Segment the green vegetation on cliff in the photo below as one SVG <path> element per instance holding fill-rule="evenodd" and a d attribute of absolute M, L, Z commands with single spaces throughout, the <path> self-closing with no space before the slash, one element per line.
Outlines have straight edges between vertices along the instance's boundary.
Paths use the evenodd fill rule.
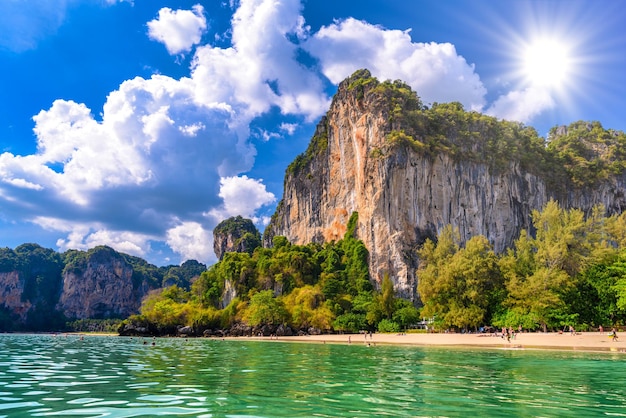
<path fill-rule="evenodd" d="M 557 163 L 563 167 L 574 185 L 579 186 L 592 185 L 607 179 L 612 176 L 623 174 L 626 169 L 626 136 L 624 132 L 604 129 L 599 122 L 589 122 L 577 121 L 566 127 L 551 128 L 547 149 Z"/>
<path fill-rule="evenodd" d="M 246 252 L 250 254 L 258 247 L 262 246 L 261 236 L 256 227 L 250 219 L 246 219 L 241 216 L 237 216 L 228 218 L 221 222 L 215 227 L 213 232 L 214 238 L 214 246 L 216 255 L 221 258 L 226 251 Z M 235 242 L 231 242 L 232 248 L 221 248 L 221 244 L 225 244 L 228 236 Z"/>
<path fill-rule="evenodd" d="M 599 122 L 575 122 L 566 127 L 556 127 L 551 130 L 547 139 L 540 137 L 534 128 L 515 122 L 502 120 L 474 111 L 466 111 L 459 102 L 445 103 L 433 103 L 431 107 L 424 106 L 415 92 L 405 83 L 399 80 L 379 82 L 368 70 L 358 70 L 344 82 L 346 90 L 354 94 L 357 101 L 362 103 L 364 111 L 377 111 L 386 114 L 389 123 L 386 136 L 388 146 L 372 149 L 370 156 L 377 159 L 392 156 L 398 147 L 408 147 L 420 157 L 431 158 L 442 153 L 450 155 L 457 161 L 471 161 L 488 165 L 490 170 L 499 172 L 507 170 L 511 164 L 518 164 L 521 168 L 542 178 L 550 187 L 562 188 L 570 186 L 581 187 L 591 187 L 613 175 L 623 174 L 626 169 L 626 136 L 622 131 L 605 130 Z M 287 172 L 296 175 L 306 168 L 328 146 L 327 119 L 323 118 L 308 148 L 288 167 Z"/>
<path fill-rule="evenodd" d="M 294 160 L 287 168 L 286 172 L 293 175 L 298 175 L 304 168 L 308 166 L 315 157 L 326 151 L 328 144 L 328 138 L 327 127 L 325 126 L 326 118 L 322 118 L 322 121 L 319 123 L 318 128 L 310 142 L 307 149 L 304 153 L 298 155 Z"/>

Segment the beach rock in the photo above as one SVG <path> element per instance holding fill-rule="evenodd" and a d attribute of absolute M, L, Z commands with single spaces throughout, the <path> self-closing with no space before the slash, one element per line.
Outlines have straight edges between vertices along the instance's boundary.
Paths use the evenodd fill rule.
<path fill-rule="evenodd" d="M 179 327 L 177 331 L 178 333 L 178 335 L 185 336 L 191 336 L 195 334 L 195 333 L 194 329 L 190 326 L 182 326 L 184 327 Z"/>
<path fill-rule="evenodd" d="M 243 323 L 235 323 L 228 331 L 228 335 L 231 336 L 237 337 L 244 336 L 252 336 L 253 334 L 252 330 L 253 331 L 252 327 Z"/>
<path fill-rule="evenodd" d="M 276 328 L 275 333 L 276 336 L 294 336 L 293 331 L 289 326 L 282 324 Z"/>

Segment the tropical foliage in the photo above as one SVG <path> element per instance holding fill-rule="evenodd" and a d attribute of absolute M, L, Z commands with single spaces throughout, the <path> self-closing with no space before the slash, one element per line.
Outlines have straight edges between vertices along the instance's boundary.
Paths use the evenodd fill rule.
<path fill-rule="evenodd" d="M 601 208 L 597 208 L 588 218 L 578 209 L 565 210 L 552 200 L 542 210 L 533 212 L 534 236 L 523 230 L 512 249 L 497 257 L 484 236 L 472 237 L 462 248 L 457 230 L 449 226 L 443 228 L 436 243 L 428 239 L 420 249 L 419 290 L 424 304 L 422 316 L 434 319 L 435 325 L 442 328 L 475 329 L 482 325 L 490 325 L 548 330 L 571 325 L 580 328 L 584 328 L 622 324 L 626 321 L 626 248 L 623 244 L 623 230 L 615 225 L 623 225 L 626 215 L 603 217 Z"/>
<path fill-rule="evenodd" d="M 355 212 L 349 220 L 343 240 L 323 244 L 293 245 L 283 236 L 274 237 L 272 248 L 258 248 L 251 254 L 230 252 L 220 261 L 201 274 L 188 291 L 176 287 L 155 292 L 143 302 L 140 315 L 129 318 L 128 323 L 147 324 L 163 333 L 174 332 L 177 326 L 191 326 L 197 332 L 208 329 L 226 329 L 243 322 L 250 326 L 273 325 L 287 325 L 296 330 L 339 331 L 352 332 L 377 329 L 383 320 L 385 329 L 398 329 L 414 325 L 418 320 L 418 311 L 412 304 L 395 297 L 392 281 L 387 277 L 383 281 L 380 292 L 373 289 L 368 272 L 368 253 L 362 241 L 355 239 L 358 216 Z"/>

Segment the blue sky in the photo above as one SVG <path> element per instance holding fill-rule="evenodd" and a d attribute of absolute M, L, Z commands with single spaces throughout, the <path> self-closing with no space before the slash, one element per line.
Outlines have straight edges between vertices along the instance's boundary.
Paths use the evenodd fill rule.
<path fill-rule="evenodd" d="M 544 137 L 551 127 L 581 120 L 599 120 L 606 129 L 626 130 L 626 14 L 623 1 L 496 1 L 314 0 L 167 1 L 159 0 L 0 0 L 0 245 L 12 248 L 29 241 L 60 251 L 107 245 L 158 265 L 178 264 L 189 258 L 213 264 L 212 230 L 222 219 L 237 215 L 252 218 L 262 231 L 281 197 L 284 171 L 294 157 L 305 150 L 319 118 L 325 113 L 338 83 L 358 68 L 368 68 L 378 79 L 402 79 L 412 86 L 425 103 L 458 101 L 470 109 L 533 126 Z"/>

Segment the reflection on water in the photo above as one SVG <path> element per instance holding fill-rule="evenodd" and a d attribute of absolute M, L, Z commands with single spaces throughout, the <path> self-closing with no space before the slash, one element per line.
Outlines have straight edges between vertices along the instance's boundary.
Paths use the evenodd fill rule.
<path fill-rule="evenodd" d="M 626 358 L 623 354 L 538 351 L 518 351 L 409 347 L 314 344 L 196 339 L 167 339 L 147 340 L 117 337 L 26 335 L 0 335 L 0 417 L 41 416 L 124 417 L 173 415 L 206 417 L 225 416 L 291 417 L 296 416 L 348 417 L 380 415 L 405 416 L 526 416 L 626 416 L 626 388 L 623 375 Z"/>

